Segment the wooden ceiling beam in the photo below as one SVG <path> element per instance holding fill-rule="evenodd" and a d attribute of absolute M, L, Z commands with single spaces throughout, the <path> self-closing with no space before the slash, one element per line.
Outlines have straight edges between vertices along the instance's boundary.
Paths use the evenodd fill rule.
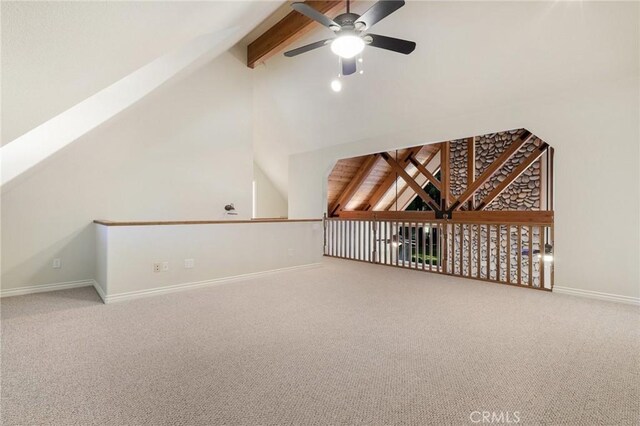
<path fill-rule="evenodd" d="M 467 138 L 467 188 L 474 182 L 475 178 L 475 157 L 476 153 L 475 146 L 475 137 Z M 469 202 L 468 209 L 471 210 L 475 209 L 476 204 L 475 199 L 475 194 L 472 194 Z"/>
<path fill-rule="evenodd" d="M 247 50 L 247 66 L 250 68 L 255 68 L 255 66 L 287 48 L 307 34 L 315 28 L 321 28 L 320 24 L 313 20 L 293 10 L 281 20 L 248 45 Z M 330 15 L 337 11 L 345 5 L 344 0 L 312 0 L 307 2 L 315 9 L 321 13 Z"/>
<path fill-rule="evenodd" d="M 406 172 L 405 168 L 401 166 L 387 153 L 380 153 L 381 156 L 404 181 L 431 207 L 433 211 L 439 212 L 440 210 L 438 205 L 422 187 Z"/>
<path fill-rule="evenodd" d="M 441 145 L 437 144 L 435 149 L 422 164 L 426 167 L 434 158 L 440 150 L 440 146 Z M 397 201 L 395 200 L 401 198 L 410 186 L 406 185 L 403 188 L 391 202 L 385 210 L 389 210 L 393 205 Z M 410 198 L 401 206 L 400 206 L 399 210 L 404 211 L 413 201 L 418 194 L 413 193 L 415 194 Z M 419 173 L 417 173 L 412 177 L 416 178 Z M 437 169 L 440 168 L 439 164 Z M 415 158 L 415 154 L 413 157 Z"/>
<path fill-rule="evenodd" d="M 427 180 L 429 182 L 440 191 L 442 187 L 439 181 L 427 170 L 426 165 L 428 165 L 428 162 L 422 163 L 413 156 L 411 156 L 409 160 L 416 168 Z"/>
<path fill-rule="evenodd" d="M 442 188 L 440 192 L 441 194 L 441 207 L 444 211 L 448 210 L 451 203 L 450 182 L 450 141 L 440 143 L 441 148 L 440 150 L 441 166 L 440 164 L 441 173 L 441 182 Z"/>
<path fill-rule="evenodd" d="M 397 177 L 393 170 L 392 170 L 387 176 L 378 188 L 370 198 L 365 206 L 364 210 L 370 210 L 374 208 L 380 201 L 396 181 Z M 413 155 L 417 155 L 423 147 L 423 146 L 416 147 L 410 148 L 408 152 L 398 161 L 401 167 L 406 168 L 409 161 L 409 157 Z"/>
<path fill-rule="evenodd" d="M 379 157 L 377 153 L 367 156 L 356 173 L 336 200 L 329 208 L 328 214 L 331 216 L 335 215 L 338 210 L 343 210 L 357 191 L 361 185 L 368 177 Z"/>
<path fill-rule="evenodd" d="M 490 204 L 496 198 L 527 169 L 546 152 L 549 144 L 541 143 L 530 155 L 525 158 L 523 162 L 519 165 L 498 185 L 481 201 L 476 210 L 481 211 Z"/>
<path fill-rule="evenodd" d="M 456 210 L 460 208 L 462 204 L 469 200 L 471 196 L 495 174 L 523 145 L 531 139 L 533 135 L 529 132 L 525 130 L 518 139 L 514 140 L 500 156 L 475 180 L 467 188 L 461 195 L 456 202 L 451 205 L 450 211 Z"/>
<path fill-rule="evenodd" d="M 435 157 L 440 151 L 440 147 L 441 148 L 439 144 L 437 144 L 436 147 L 427 158 L 424 163 L 425 166 L 427 166 Z"/>

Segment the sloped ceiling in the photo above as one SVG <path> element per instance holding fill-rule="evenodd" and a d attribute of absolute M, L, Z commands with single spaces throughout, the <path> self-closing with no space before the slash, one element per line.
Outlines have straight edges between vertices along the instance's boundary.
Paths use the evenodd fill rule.
<path fill-rule="evenodd" d="M 283 192 L 287 187 L 287 155 L 392 134 L 402 129 L 415 128 L 445 117 L 461 116 L 492 108 L 498 108 L 543 97 L 556 97 L 585 92 L 617 80 L 638 78 L 639 58 L 638 2 L 432 2 L 408 1 L 406 6 L 375 26 L 372 32 L 417 41 L 415 53 L 405 56 L 372 48 L 366 49 L 364 55 L 364 74 L 345 77 L 343 92 L 333 94 L 328 85 L 338 72 L 338 60 L 327 47 L 292 58 L 277 55 L 255 70 L 256 160 Z M 321 29 L 298 43 L 293 48 L 331 35 L 327 30 Z M 354 10 L 360 14 L 370 4 L 354 2 Z"/>
<path fill-rule="evenodd" d="M 282 1 L 251 2 L 247 1 L 178 2 L 2 2 L 2 144 L 8 143 L 32 129 L 112 84 L 159 57 L 180 47 L 197 37 L 237 26 L 244 28 L 241 38 L 281 5 Z"/>

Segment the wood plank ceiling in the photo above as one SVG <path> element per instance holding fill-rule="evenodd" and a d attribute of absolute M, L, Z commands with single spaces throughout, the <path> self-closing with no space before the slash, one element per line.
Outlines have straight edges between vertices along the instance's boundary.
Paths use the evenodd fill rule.
<path fill-rule="evenodd" d="M 340 196 L 344 191 L 349 183 L 353 182 L 360 168 L 364 165 L 368 157 L 376 156 L 374 165 L 362 181 L 354 194 L 342 208 L 344 210 L 386 210 L 395 200 L 396 181 L 398 193 L 403 193 L 408 186 L 402 178 L 397 178 L 390 165 L 378 154 L 369 155 L 339 160 L 329 176 L 328 195 L 328 206 L 335 206 Z M 415 178 L 419 173 L 416 167 L 408 161 L 412 154 L 419 163 L 424 163 L 427 159 L 432 158 L 432 154 L 439 149 L 439 145 L 426 145 L 392 151 L 387 153 L 392 159 L 396 159 L 405 169 L 409 175 Z"/>

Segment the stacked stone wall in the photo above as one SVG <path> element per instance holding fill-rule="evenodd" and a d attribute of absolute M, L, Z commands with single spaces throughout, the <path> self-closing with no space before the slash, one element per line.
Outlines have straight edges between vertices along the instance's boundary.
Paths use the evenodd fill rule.
<path fill-rule="evenodd" d="M 529 258 L 528 253 L 529 227 L 521 227 L 521 248 L 518 252 L 518 227 L 512 226 L 509 231 L 505 225 L 500 227 L 499 234 L 496 225 L 492 226 L 489 247 L 492 261 L 487 268 L 487 225 L 456 225 L 455 229 L 448 232 L 449 254 L 453 249 L 456 255 L 448 257 L 449 267 L 458 274 L 460 270 L 459 260 L 462 255 L 462 275 L 477 276 L 479 267 L 479 276 L 483 279 L 498 280 L 498 244 L 500 244 L 500 282 L 518 283 L 518 257 L 521 263 L 521 282 L 526 283 L 529 279 Z M 539 210 L 541 205 L 541 163 L 538 159 L 499 196 L 484 210 Z M 475 176 L 476 178 L 488 168 L 519 136 L 522 130 L 515 130 L 476 137 Z M 463 139 L 450 142 L 450 155 L 451 195 L 458 198 L 467 188 L 467 140 Z M 542 142 L 534 136 L 490 179 L 476 193 L 476 203 L 481 200 L 498 185 Z M 532 256 L 533 261 L 532 272 L 534 286 L 540 286 L 540 262 L 537 254 Z M 532 249 L 535 254 L 540 252 L 540 233 L 544 231 L 537 227 L 532 227 Z M 476 236 L 480 230 L 480 265 L 477 261 L 478 240 Z M 510 250 L 507 250 L 507 235 L 510 231 Z M 507 279 L 507 262 L 510 262 L 510 277 Z M 460 232 L 462 232 L 463 246 L 461 251 L 460 244 Z M 469 244 L 471 244 L 471 259 L 469 255 Z"/>
<path fill-rule="evenodd" d="M 486 210 L 539 210 L 541 205 L 541 163 L 538 159 L 499 196 L 484 209 Z M 519 136 L 521 129 L 480 136 L 476 138 L 475 177 L 477 177 L 487 169 Z M 467 187 L 467 140 L 455 140 L 450 143 L 451 187 L 451 194 L 457 198 Z M 533 137 L 529 142 L 519 149 L 509 161 L 490 179 L 477 191 L 475 196 L 477 201 L 481 200 L 513 171 L 541 142 L 538 138 Z"/>

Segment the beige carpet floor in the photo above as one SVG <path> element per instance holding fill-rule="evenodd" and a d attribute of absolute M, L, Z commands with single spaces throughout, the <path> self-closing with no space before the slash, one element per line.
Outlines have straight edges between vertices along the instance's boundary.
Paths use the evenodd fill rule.
<path fill-rule="evenodd" d="M 2 299 L 1 419 L 3 425 L 219 425 L 409 424 L 442 425 L 476 424 L 484 411 L 527 425 L 627 425 L 640 424 L 640 309 L 630 306 L 328 258 L 320 268 L 285 273 L 213 287 L 107 305 L 101 304 L 92 287 Z"/>

